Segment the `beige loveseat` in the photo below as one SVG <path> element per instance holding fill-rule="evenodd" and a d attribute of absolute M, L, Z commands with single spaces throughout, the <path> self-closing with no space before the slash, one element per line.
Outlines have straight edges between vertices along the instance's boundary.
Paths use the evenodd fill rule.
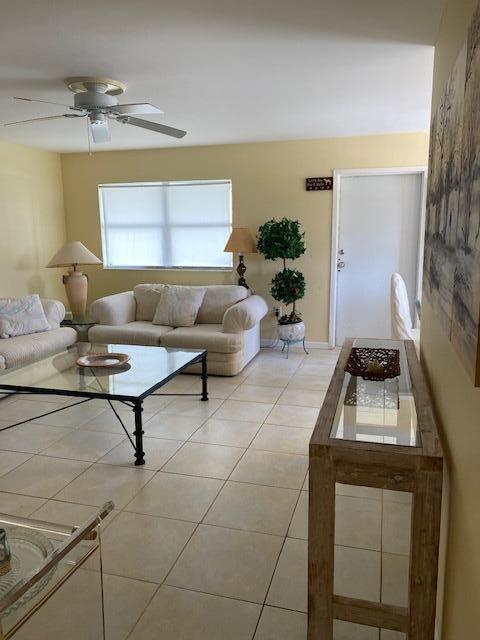
<path fill-rule="evenodd" d="M 48 299 L 41 299 L 46 318 L 50 326 L 50 330 L 24 335 L 0 339 L 0 369 L 10 368 L 19 365 L 24 365 L 63 350 L 77 341 L 77 333 L 72 327 L 59 327 L 65 316 L 65 307 L 60 301 Z"/>
<path fill-rule="evenodd" d="M 229 376 L 239 373 L 258 352 L 260 347 L 260 320 L 266 315 L 268 308 L 264 299 L 257 295 L 250 295 L 249 291 L 243 287 L 234 285 L 206 285 L 206 292 L 193 327 L 175 327 L 153 324 L 152 320 L 159 302 L 163 285 L 140 284 L 132 291 L 116 294 L 99 299 L 92 304 L 90 312 L 93 319 L 97 324 L 91 328 L 88 335 L 90 342 L 151 345 L 175 348 L 204 349 L 208 350 L 208 370 L 210 374 Z M 196 365 L 188 371 L 198 371 L 200 365 Z"/>

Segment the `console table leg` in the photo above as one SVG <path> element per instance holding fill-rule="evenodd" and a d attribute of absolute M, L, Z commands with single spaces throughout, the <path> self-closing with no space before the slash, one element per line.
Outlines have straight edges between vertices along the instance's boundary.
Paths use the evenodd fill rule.
<path fill-rule="evenodd" d="M 135 403 L 133 410 L 135 419 L 135 429 L 134 433 L 135 439 L 135 466 L 144 465 L 145 463 L 143 447 L 143 429 L 142 422 L 143 402 L 139 402 Z"/>
<path fill-rule="evenodd" d="M 309 526 L 308 559 L 308 640 L 333 640 L 333 593 L 334 571 L 335 517 L 335 475 L 328 449 L 324 448 L 316 457 L 310 457 L 309 472 Z"/>
<path fill-rule="evenodd" d="M 422 470 L 416 473 L 416 487 L 413 499 L 412 522 L 412 537 L 410 567 L 410 614 L 408 640 L 433 640 L 435 635 L 436 595 L 442 492 L 442 471 Z"/>
<path fill-rule="evenodd" d="M 204 401 L 208 401 L 207 381 L 208 377 L 207 372 L 207 356 L 205 355 L 202 359 L 202 371 L 201 375 L 202 379 L 202 393 L 201 400 Z"/>

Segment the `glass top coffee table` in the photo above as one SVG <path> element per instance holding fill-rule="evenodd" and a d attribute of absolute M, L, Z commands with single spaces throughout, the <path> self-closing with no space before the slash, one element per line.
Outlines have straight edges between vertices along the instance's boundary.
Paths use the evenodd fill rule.
<path fill-rule="evenodd" d="M 36 362 L 6 370 L 0 373 L 0 390 L 10 395 L 19 394 L 50 394 L 83 398 L 77 402 L 20 422 L 1 428 L 0 432 L 94 399 L 106 399 L 121 424 L 135 451 L 135 465 L 145 464 L 145 454 L 143 450 L 143 434 L 142 421 L 143 401 L 150 395 L 200 396 L 202 401 L 208 401 L 207 382 L 207 351 L 171 349 L 162 347 L 133 345 L 77 343 L 67 350 L 45 358 Z M 201 363 L 202 391 L 198 394 L 163 394 L 154 392 L 195 363 Z M 127 364 L 113 368 L 82 367 L 77 364 L 77 358 L 88 353 L 126 353 L 130 358 Z M 135 420 L 134 440 L 130 435 L 113 404 L 114 399 L 133 409 Z"/>

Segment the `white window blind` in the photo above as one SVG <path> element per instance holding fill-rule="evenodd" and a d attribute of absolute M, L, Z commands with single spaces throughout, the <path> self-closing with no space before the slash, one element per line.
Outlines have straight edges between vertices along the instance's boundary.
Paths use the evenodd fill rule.
<path fill-rule="evenodd" d="M 232 254 L 222 252 L 231 232 L 231 180 L 214 181 L 196 181 L 114 184 L 99 185 L 99 194 L 104 267 L 111 268 L 232 268 Z"/>

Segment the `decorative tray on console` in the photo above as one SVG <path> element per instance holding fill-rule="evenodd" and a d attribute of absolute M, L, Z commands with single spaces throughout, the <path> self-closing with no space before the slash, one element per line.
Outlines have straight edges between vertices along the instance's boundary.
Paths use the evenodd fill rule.
<path fill-rule="evenodd" d="M 352 375 L 361 377 L 365 380 L 380 381 L 400 376 L 400 353 L 398 349 L 373 348 L 359 347 L 352 347 L 350 355 L 346 364 L 344 370 Z"/>
<path fill-rule="evenodd" d="M 9 571 L 0 577 L 0 599 L 6 595 L 40 566 L 54 550 L 54 546 L 50 540 L 38 532 L 24 527 L 11 526 L 5 529 L 11 550 L 11 565 Z M 37 596 L 48 584 L 56 570 L 56 566 L 33 586 L 18 600 L 2 612 L 6 615 L 22 606 L 31 599 Z"/>
<path fill-rule="evenodd" d="M 77 358 L 77 364 L 82 367 L 99 367 L 112 368 L 124 366 L 130 359 L 129 355 L 121 353 L 94 353 L 92 352 Z"/>

